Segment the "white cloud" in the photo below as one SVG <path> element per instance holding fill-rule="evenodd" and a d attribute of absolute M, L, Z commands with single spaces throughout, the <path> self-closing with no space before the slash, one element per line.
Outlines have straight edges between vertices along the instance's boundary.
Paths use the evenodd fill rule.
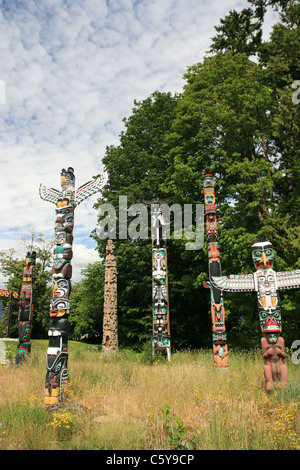
<path fill-rule="evenodd" d="M 205 0 L 51 0 L 28 1 L 2 0 L 0 10 L 0 42 L 1 60 L 0 79 L 6 84 L 6 104 L 0 104 L 0 182 L 1 194 L 0 217 L 0 250 L 14 245 L 30 223 L 50 238 L 53 234 L 55 213 L 54 206 L 41 200 L 38 191 L 40 183 L 59 189 L 60 168 L 72 166 L 75 170 L 77 188 L 103 170 L 101 160 L 105 153 L 106 146 L 118 144 L 118 137 L 123 127 L 122 118 L 130 116 L 134 100 L 146 99 L 154 90 L 180 92 L 184 84 L 183 76 L 188 66 L 202 60 L 215 33 L 214 26 L 232 9 L 241 9 L 249 6 L 246 0 Z M 99 195 L 95 195 L 76 209 L 75 215 L 73 268 L 76 273 L 97 255 L 88 236 L 95 227 L 98 218 L 92 206 Z M 267 22 L 267 31 L 274 20 L 274 15 L 270 13 Z"/>

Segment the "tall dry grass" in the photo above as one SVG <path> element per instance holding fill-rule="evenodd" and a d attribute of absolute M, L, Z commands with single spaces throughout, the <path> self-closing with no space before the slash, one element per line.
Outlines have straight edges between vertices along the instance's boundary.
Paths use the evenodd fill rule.
<path fill-rule="evenodd" d="M 62 406 L 52 409 L 43 404 L 43 394 L 47 341 L 32 341 L 32 355 L 28 362 L 18 367 L 11 363 L 0 366 L 0 449 L 82 449 L 133 450 L 194 449 L 199 450 L 262 449 L 300 449 L 299 416 L 299 400 L 300 394 L 299 367 L 288 360 L 289 383 L 286 389 L 276 388 L 271 394 L 265 391 L 263 376 L 263 364 L 260 352 L 230 352 L 230 367 L 228 371 L 214 369 L 211 350 L 174 352 L 170 363 L 158 356 L 153 363 L 148 350 L 140 354 L 124 351 L 111 358 L 102 358 L 97 347 L 69 342 L 69 372 L 68 399 Z M 11 356 L 16 352 L 13 344 Z"/>

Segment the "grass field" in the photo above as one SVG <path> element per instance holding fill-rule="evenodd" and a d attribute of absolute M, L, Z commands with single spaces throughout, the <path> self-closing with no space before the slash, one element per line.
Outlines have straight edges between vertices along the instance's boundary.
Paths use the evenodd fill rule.
<path fill-rule="evenodd" d="M 69 341 L 69 374 L 68 399 L 59 407 L 49 408 L 43 404 L 47 341 L 33 340 L 31 359 L 17 368 L 13 363 L 16 342 L 7 343 L 7 354 L 13 362 L 0 366 L 0 450 L 186 450 L 300 450 L 299 400 L 300 396 L 300 367 L 287 360 L 289 372 L 289 384 L 285 389 L 277 388 L 271 393 L 265 392 L 263 374 L 263 362 L 260 351 L 230 353 L 230 367 L 228 371 L 214 369 L 212 352 L 207 350 L 174 352 L 170 364 L 158 355 L 153 363 L 149 349 L 139 354 L 128 351 L 120 351 L 115 357 L 103 358 L 97 346 Z"/>

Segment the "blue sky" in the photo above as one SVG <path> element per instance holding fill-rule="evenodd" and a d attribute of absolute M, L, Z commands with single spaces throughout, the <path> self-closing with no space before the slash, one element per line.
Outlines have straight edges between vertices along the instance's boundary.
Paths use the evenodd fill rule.
<path fill-rule="evenodd" d="M 184 84 L 183 75 L 189 66 L 201 61 L 209 47 L 220 19 L 234 9 L 239 11 L 249 6 L 246 0 L 81 0 L 0 0 L 0 82 L 2 86 L 0 96 L 0 183 L 1 193 L 0 218 L 0 250 L 19 246 L 19 242 L 25 235 L 28 224 L 35 226 L 37 232 L 43 233 L 52 241 L 54 234 L 55 206 L 40 199 L 38 190 L 41 182 L 47 186 L 60 189 L 60 170 L 71 165 L 75 170 L 76 188 L 104 170 L 101 161 L 105 153 L 106 146 L 118 144 L 123 125 L 122 118 L 130 116 L 134 99 L 143 100 L 156 90 L 181 93 Z M 81 268 L 98 259 L 94 241 L 88 238 L 97 221 L 97 214 L 92 208 L 99 195 L 95 195 L 82 203 L 75 211 L 73 274 L 73 281 L 79 281 Z M 277 16 L 271 10 L 264 23 L 267 36 Z M 0 276 L 0 288 L 4 286 L 4 279 Z M 5 103 L 2 97 L 5 85 Z"/>

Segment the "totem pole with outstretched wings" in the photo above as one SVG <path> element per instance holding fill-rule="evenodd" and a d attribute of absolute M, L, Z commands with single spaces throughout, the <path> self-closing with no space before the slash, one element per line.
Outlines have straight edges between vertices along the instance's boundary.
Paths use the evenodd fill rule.
<path fill-rule="evenodd" d="M 73 168 L 69 167 L 67 170 L 61 169 L 61 191 L 40 185 L 40 198 L 56 205 L 55 238 L 55 246 L 53 252 L 53 265 L 52 269 L 53 289 L 53 295 L 50 306 L 50 327 L 48 332 L 49 340 L 47 352 L 47 364 L 45 380 L 45 404 L 53 404 L 63 400 L 67 392 L 68 372 L 68 341 L 70 304 L 69 297 L 71 290 L 72 267 L 71 262 L 73 255 L 72 247 L 73 239 L 74 215 L 75 207 L 88 197 L 101 190 L 107 184 L 108 176 L 106 172 L 97 178 L 88 182 L 75 191 L 75 177 Z"/>
<path fill-rule="evenodd" d="M 287 382 L 287 367 L 284 361 L 286 356 L 284 340 L 281 336 L 282 327 L 281 324 L 281 316 L 277 294 L 277 290 L 296 288 L 300 288 L 300 270 L 284 272 L 275 272 L 273 269 L 273 244 L 267 239 L 260 239 L 254 241 L 252 245 L 252 260 L 257 271 L 251 274 L 223 276 L 211 276 L 211 284 L 222 291 L 238 292 L 239 291 L 257 291 L 258 309 L 261 330 L 264 335 L 261 340 L 262 350 L 263 357 L 265 361 L 264 372 L 266 382 L 266 386 L 269 391 L 272 388 L 275 382 L 281 382 L 284 386 Z"/>

